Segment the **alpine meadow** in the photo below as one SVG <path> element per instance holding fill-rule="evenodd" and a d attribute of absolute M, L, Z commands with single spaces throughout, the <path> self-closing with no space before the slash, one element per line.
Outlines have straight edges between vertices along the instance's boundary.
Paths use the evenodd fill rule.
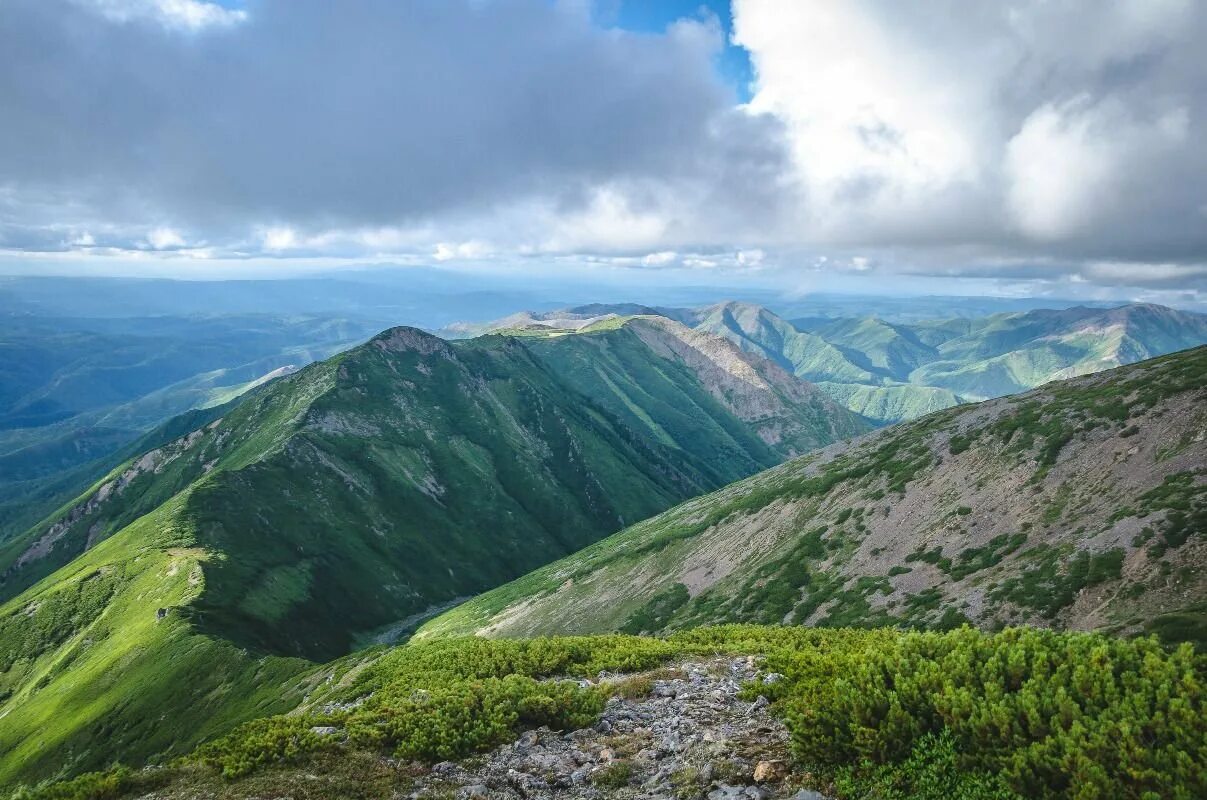
<path fill-rule="evenodd" d="M 399 0 L 10 0 L 0 18 L 0 798 L 43 800 L 1194 800 L 1207 796 L 1207 164 L 1199 143 L 1207 137 L 1207 6 L 1186 2 L 706 0 Z"/>

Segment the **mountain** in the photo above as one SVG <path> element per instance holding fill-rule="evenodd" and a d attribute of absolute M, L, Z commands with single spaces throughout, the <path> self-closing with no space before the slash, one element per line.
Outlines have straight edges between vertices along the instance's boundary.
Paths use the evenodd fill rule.
<path fill-rule="evenodd" d="M 584 330 L 633 314 L 662 316 L 727 340 L 745 352 L 761 357 L 819 388 L 849 410 L 879 425 L 922 416 L 964 402 L 1021 392 L 1053 380 L 1085 374 L 1207 343 L 1207 316 L 1143 303 L 1112 308 L 1082 307 L 999 313 L 984 317 L 959 316 L 897 323 L 874 316 L 854 317 L 815 316 L 787 320 L 762 305 L 731 301 L 699 308 L 652 307 L 629 304 L 597 304 L 544 312 L 524 312 L 488 323 L 459 323 L 441 332 L 454 338 L 493 330 L 521 335 L 552 335 Z"/>
<path fill-rule="evenodd" d="M 787 622 L 817 626 L 951 626 L 968 621 L 986 629 L 1019 623 L 1126 633 L 1154 631 L 1172 639 L 1193 638 L 1207 646 L 1207 574 L 1200 568 L 1207 550 L 1207 347 L 1049 385 L 1029 393 L 943 411 L 805 456 L 672 509 L 448 612 L 422 627 L 420 637 L 471 633 L 501 636 L 603 632 L 665 632 L 716 622 Z"/>
<path fill-rule="evenodd" d="M 997 315 L 974 322 L 967 333 L 936 345 L 938 357 L 909 375 L 910 382 L 945 388 L 971 399 L 982 399 L 1020 391 L 1057 379 L 1072 377 L 1207 343 L 1207 315 L 1183 312 L 1151 304 L 1135 304 L 1107 310 L 1078 307 L 1064 310 L 1038 310 L 1021 314 Z"/>
<path fill-rule="evenodd" d="M 339 656 L 355 646 L 397 638 L 436 608 L 506 581 L 685 499 L 783 461 L 787 454 L 866 430 L 867 425 L 806 384 L 671 321 L 633 319 L 587 333 L 552 338 L 492 336 L 451 343 L 411 328 L 392 328 L 365 344 L 266 384 L 188 432 L 122 464 L 73 502 L 0 550 L 0 731 L 0 783 L 104 764 L 115 752 L 136 761 L 167 749 L 176 751 L 243 719 L 288 707 L 307 687 L 298 681 L 313 660 Z"/>
<path fill-rule="evenodd" d="M 695 315 L 691 310 L 667 307 L 655 307 L 632 303 L 594 303 L 544 312 L 522 311 L 487 323 L 456 322 L 438 330 L 437 334 L 445 338 L 453 339 L 468 338 L 489 333 L 549 333 L 581 331 L 591 326 L 615 320 L 639 316 L 661 316 L 681 322 L 691 322 Z"/>
<path fill-rule="evenodd" d="M 807 318 L 789 322 L 762 307 L 744 303 L 728 302 L 696 311 L 695 326 L 731 340 L 744 349 L 761 354 L 821 388 L 851 410 L 882 424 L 910 419 L 969 400 L 981 400 L 1024 391 L 1054 380 L 1085 374 L 1207 343 L 1207 315 L 1180 311 L 1150 304 L 1135 304 L 1109 309 L 1081 307 L 1001 313 L 978 319 L 960 317 L 910 323 L 891 323 L 875 317 L 847 318 Z"/>
<path fill-rule="evenodd" d="M 216 406 L 263 382 L 363 341 L 384 326 L 367 320 L 309 316 L 223 315 L 180 317 L 98 318 L 40 317 L 0 313 L 0 540 L 24 530 L 114 466 L 110 457 L 160 423 L 191 408 Z"/>
<path fill-rule="evenodd" d="M 865 432 L 870 426 L 813 386 L 798 379 L 770 361 L 741 351 L 729 342 L 658 315 L 631 317 L 605 317 L 582 329 L 600 331 L 615 328 L 615 333 L 604 335 L 528 339 L 527 346 L 578 391 L 608 405 L 610 410 L 636 427 L 654 422 L 650 430 L 659 440 L 689 452 L 696 464 L 717 460 L 732 464 L 733 456 L 711 458 L 705 453 L 690 453 L 697 428 L 712 416 L 705 405 L 685 406 L 674 401 L 675 386 L 683 384 L 666 373 L 665 361 L 686 368 L 716 402 L 752 430 L 776 455 L 776 463 L 784 457 L 811 451 L 829 443 Z M 668 402 L 654 406 L 649 398 L 664 396 Z M 650 361 L 648 350 L 662 359 Z"/>

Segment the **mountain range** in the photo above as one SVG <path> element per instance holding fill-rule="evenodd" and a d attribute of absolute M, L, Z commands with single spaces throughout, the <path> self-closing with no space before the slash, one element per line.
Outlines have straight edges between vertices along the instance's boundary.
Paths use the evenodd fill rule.
<path fill-rule="evenodd" d="M 1080 307 L 999 313 L 977 318 L 959 317 L 894 323 L 876 316 L 783 318 L 765 307 L 742 302 L 727 302 L 700 308 L 684 308 L 597 304 L 556 311 L 516 314 L 491 323 L 454 325 L 442 332 L 454 336 L 491 331 L 573 330 L 612 315 L 657 314 L 727 339 L 745 351 L 765 358 L 819 387 L 849 409 L 880 425 L 910 419 L 964 402 L 988 399 L 1031 389 L 1047 382 L 1086 374 L 1207 343 L 1207 315 L 1148 304 L 1133 304 L 1114 308 Z"/>
<path fill-rule="evenodd" d="M 880 430 L 799 375 L 799 363 L 845 379 L 911 369 L 927 347 L 989 360 L 1038 340 L 1034 320 L 948 321 L 890 337 L 870 322 L 787 323 L 764 309 L 724 303 L 701 310 L 602 306 L 514 318 L 475 338 L 448 341 L 411 327 L 389 328 L 362 345 L 251 387 L 226 402 L 174 418 L 111 456 L 122 461 L 0 550 L 0 784 L 74 774 L 120 760 L 134 764 L 182 753 L 246 720 L 289 711 L 354 661 L 316 666 L 375 644 L 467 634 L 498 636 L 595 632 L 667 633 L 714 622 L 946 628 L 966 623 L 989 629 L 1016 623 L 1160 635 L 1170 641 L 1204 639 L 1203 546 L 1207 347 L 1041 386 L 1029 393 L 950 408 Z M 1145 346 L 1172 346 L 1195 333 L 1195 320 L 1141 307 L 1066 314 L 1084 334 L 1084 319 L 1167 320 L 1170 334 Z"/>
<path fill-rule="evenodd" d="M 361 346 L 263 385 L 190 432 L 126 461 L 75 500 L 0 550 L 0 651 L 8 655 L 0 673 L 0 781 L 100 765 L 116 751 L 137 758 L 191 743 L 235 719 L 285 702 L 279 683 L 315 660 L 333 658 L 360 644 L 397 639 L 431 610 L 499 584 L 688 498 L 775 465 L 794 454 L 864 432 L 868 424 L 773 364 L 752 359 L 727 343 L 656 317 L 560 338 L 488 336 L 453 344 L 412 328 L 392 328 Z M 272 682 L 280 693 L 265 707 L 254 698 Z M 170 709 L 172 725 L 154 725 Z"/>
<path fill-rule="evenodd" d="M 385 326 L 376 320 L 308 315 L 278 316 L 262 314 L 112 318 L 86 318 L 0 314 L 0 493 L 0 541 L 25 530 L 132 454 L 126 450 L 159 424 L 191 409 L 221 405 L 258 384 L 362 342 Z"/>

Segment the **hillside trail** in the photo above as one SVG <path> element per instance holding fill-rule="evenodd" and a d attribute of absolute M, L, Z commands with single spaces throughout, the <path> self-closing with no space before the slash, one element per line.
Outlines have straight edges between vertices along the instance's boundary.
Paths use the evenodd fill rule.
<path fill-rule="evenodd" d="M 593 727 L 561 733 L 544 728 L 524 732 L 517 741 L 472 759 L 436 764 L 428 773 L 418 776 L 407 797 L 465 800 L 638 800 L 825 800 L 822 794 L 793 785 L 803 776 L 791 775 L 788 730 L 770 714 L 766 698 L 760 696 L 753 702 L 740 698 L 742 684 L 759 678 L 754 657 L 690 660 L 647 673 L 616 675 L 604 673 L 592 682 L 614 690 L 599 721 Z M 771 673 L 762 679 L 772 683 L 780 676 Z"/>

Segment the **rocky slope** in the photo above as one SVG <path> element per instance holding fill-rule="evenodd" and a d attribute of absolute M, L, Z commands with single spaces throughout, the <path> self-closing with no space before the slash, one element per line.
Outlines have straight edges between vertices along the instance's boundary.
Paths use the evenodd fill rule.
<path fill-rule="evenodd" d="M 1018 622 L 1129 633 L 1152 629 L 1172 639 L 1204 637 L 1207 574 L 1201 569 L 1207 546 L 1207 350 L 1199 348 L 1006 398 L 942 412 L 801 458 L 666 512 L 450 611 L 423 627 L 420 636 L 472 633 L 500 636 L 607 631 L 658 632 L 723 621 L 789 622 L 812 625 L 953 625 L 968 621 L 987 628 Z"/>
<path fill-rule="evenodd" d="M 353 350 L 268 383 L 217 418 L 124 463 L 72 503 L 0 551 L 4 603 L 0 613 L 0 780 L 97 765 L 116 751 L 135 761 L 288 702 L 298 688 L 284 685 L 312 659 L 336 657 L 355 645 L 400 636 L 429 609 L 490 588 L 683 500 L 780 462 L 791 452 L 865 429 L 863 423 L 786 374 L 760 370 L 745 358 L 725 359 L 726 346 L 704 353 L 655 324 L 639 331 L 626 325 L 553 340 L 491 336 L 453 344 L 413 329 L 392 329 Z"/>
<path fill-rule="evenodd" d="M 544 728 L 525 732 L 512 744 L 506 744 L 466 763 L 444 762 L 416 774 L 406 796 L 414 798 L 451 795 L 461 800 L 600 800 L 604 798 L 703 797 L 709 800 L 824 800 L 818 792 L 795 788 L 790 778 L 788 733 L 781 720 L 774 718 L 764 697 L 752 702 L 739 697 L 743 685 L 757 679 L 756 657 L 687 660 L 652 672 L 629 675 L 602 674 L 583 683 L 614 692 L 595 726 L 560 733 Z"/>

